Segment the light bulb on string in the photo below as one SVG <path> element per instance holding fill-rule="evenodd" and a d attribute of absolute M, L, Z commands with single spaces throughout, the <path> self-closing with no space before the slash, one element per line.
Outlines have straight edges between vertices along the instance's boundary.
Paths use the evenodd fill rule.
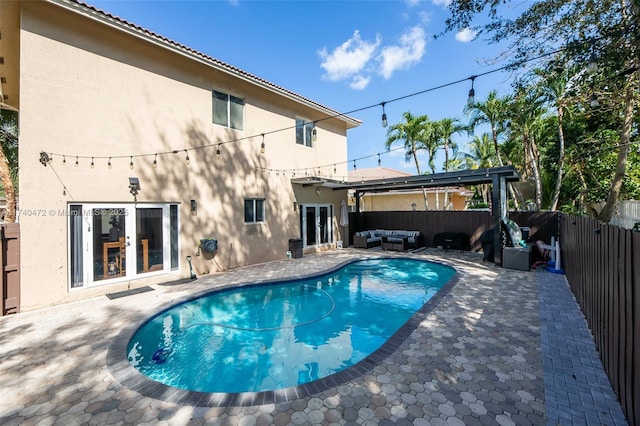
<path fill-rule="evenodd" d="M 378 167 L 382 166 L 381 165 L 381 160 L 379 152 L 377 155 L 378 155 Z"/>
<path fill-rule="evenodd" d="M 336 165 L 335 163 L 334 166 L 333 171 L 335 175 L 337 172 Z"/>
<path fill-rule="evenodd" d="M 468 106 L 471 107 L 474 105 L 475 101 L 475 97 L 474 82 L 476 77 L 475 75 L 470 77 L 471 81 L 471 89 L 469 90 L 467 102 Z"/>
<path fill-rule="evenodd" d="M 78 157 L 76 155 L 75 166 L 76 167 L 80 166 L 79 165 Z"/>
<path fill-rule="evenodd" d="M 219 143 L 216 153 L 216 159 L 220 160 L 219 159 L 221 158 L 221 154 L 220 145 Z"/>
<path fill-rule="evenodd" d="M 134 165 L 133 163 L 132 156 L 130 156 L 130 162 L 129 167 L 130 169 L 134 169 Z"/>
<path fill-rule="evenodd" d="M 357 169 L 356 164 L 356 160 L 353 160 L 353 169 L 355 170 Z"/>
<path fill-rule="evenodd" d="M 63 160 L 62 164 L 65 165 L 66 165 L 66 156 L 63 156 Z"/>
<path fill-rule="evenodd" d="M 261 150 L 260 150 L 262 155 L 263 154 L 265 153 L 265 145 L 264 138 L 264 134 L 263 132 L 262 137 Z"/>
<path fill-rule="evenodd" d="M 313 142 L 317 141 L 317 134 L 316 123 L 314 120 L 313 125 L 313 127 L 311 133 L 312 140 Z"/>
<path fill-rule="evenodd" d="M 383 111 L 381 120 L 381 124 L 383 128 L 386 128 L 388 124 L 387 117 L 385 110 L 385 106 L 386 102 L 383 102 L 381 103 Z"/>
<path fill-rule="evenodd" d="M 187 166 L 191 165 L 190 164 L 190 159 L 188 153 L 189 152 L 185 149 L 184 151 L 186 155 L 185 161 Z"/>
<path fill-rule="evenodd" d="M 107 167 L 108 165 L 108 169 L 112 169 L 111 158 L 112 157 L 109 157 Z"/>
<path fill-rule="evenodd" d="M 153 163 L 153 167 L 156 168 L 157 166 L 157 152 L 154 157 Z"/>
<path fill-rule="evenodd" d="M 92 169 L 95 167 L 94 163 L 94 159 L 92 156 L 90 166 Z"/>

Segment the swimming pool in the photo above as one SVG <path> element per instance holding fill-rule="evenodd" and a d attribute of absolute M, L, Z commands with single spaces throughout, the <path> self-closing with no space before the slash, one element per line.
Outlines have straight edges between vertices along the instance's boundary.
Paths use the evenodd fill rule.
<path fill-rule="evenodd" d="M 155 381 L 181 389 L 202 392 L 259 392 L 296 386 L 326 377 L 353 366 L 378 349 L 441 288 L 451 279 L 455 271 L 448 266 L 415 259 L 390 258 L 352 262 L 333 272 L 312 278 L 249 286 L 215 292 L 175 306 L 151 318 L 136 331 L 127 347 L 128 361 L 138 370 Z"/>

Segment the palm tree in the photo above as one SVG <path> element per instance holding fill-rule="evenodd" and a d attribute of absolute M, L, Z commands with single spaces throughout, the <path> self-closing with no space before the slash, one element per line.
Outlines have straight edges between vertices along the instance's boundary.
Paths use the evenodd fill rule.
<path fill-rule="evenodd" d="M 523 167 L 523 178 L 530 176 L 533 178 L 535 190 L 535 203 L 538 210 L 542 205 L 542 188 L 540 172 L 540 154 L 535 135 L 539 127 L 544 125 L 543 115 L 546 111 L 543 106 L 543 100 L 538 91 L 531 88 L 521 88 L 518 93 L 511 102 L 511 123 L 512 135 L 520 139 L 522 145 L 524 162 Z"/>
<path fill-rule="evenodd" d="M 565 154 L 564 119 L 565 113 L 569 111 L 568 106 L 572 103 L 568 96 L 569 87 L 573 77 L 576 77 L 575 70 L 564 67 L 562 69 L 558 69 L 548 72 L 541 70 L 536 70 L 533 72 L 542 78 L 539 85 L 544 100 L 555 106 L 557 117 L 558 150 L 557 171 L 555 186 L 550 205 L 550 210 L 555 211 L 557 207 L 561 188 L 564 170 Z"/>
<path fill-rule="evenodd" d="M 6 200 L 6 213 L 4 219 L 7 222 L 15 222 L 16 218 L 16 194 L 17 180 L 18 158 L 18 133 L 17 116 L 15 112 L 3 109 L 0 109 L 0 179 Z"/>
<path fill-rule="evenodd" d="M 468 151 L 470 151 L 464 155 L 469 169 L 490 168 L 494 166 L 494 160 L 496 156 L 491 138 L 488 133 L 484 133 L 480 136 L 475 136 L 473 140 L 467 143 Z M 484 203 L 488 203 L 489 199 L 489 184 L 481 185 L 481 192 Z"/>
<path fill-rule="evenodd" d="M 416 168 L 417 174 L 420 176 L 421 172 L 417 154 L 418 150 L 424 150 L 428 140 L 431 139 L 432 130 L 432 126 L 427 115 L 414 116 L 408 111 L 402 114 L 404 122 L 394 124 L 390 126 L 387 132 L 387 139 L 385 142 L 385 148 L 389 151 L 394 143 L 399 141 L 403 141 L 405 150 L 405 159 L 408 163 L 413 158 Z M 423 187 L 423 194 L 426 211 L 428 209 L 428 201 L 426 191 Z M 429 152 L 430 164 L 433 162 L 431 152 Z"/>
<path fill-rule="evenodd" d="M 485 101 L 479 102 L 475 102 L 464 107 L 464 114 L 470 117 L 469 126 L 471 130 L 480 125 L 486 124 L 490 125 L 492 138 L 495 151 L 498 166 L 504 166 L 499 150 L 498 144 L 500 135 L 506 131 L 509 118 L 511 97 L 510 96 L 498 97 L 497 91 L 492 90 Z"/>
<path fill-rule="evenodd" d="M 452 118 L 443 118 L 435 123 L 435 132 L 445 153 L 444 170 L 445 172 L 449 171 L 449 149 L 455 150 L 457 147 L 452 138 L 454 134 L 459 134 L 467 130 L 467 126 L 464 125 L 456 119 Z"/>
<path fill-rule="evenodd" d="M 394 124 L 390 126 L 387 132 L 387 139 L 385 143 L 385 148 L 389 151 L 394 143 L 401 141 L 404 143 L 405 151 L 405 159 L 408 163 L 413 158 L 416 167 L 417 175 L 421 174 L 419 162 L 417 155 L 418 150 L 423 149 L 423 145 L 425 141 L 425 132 L 429 119 L 427 115 L 414 116 L 408 111 L 402 114 L 404 122 Z"/>
<path fill-rule="evenodd" d="M 490 91 L 486 100 L 482 102 L 475 102 L 464 107 L 464 114 L 470 117 L 469 128 L 471 131 L 480 125 L 488 124 L 490 127 L 498 167 L 504 165 L 500 152 L 499 141 L 500 136 L 509 132 L 509 116 L 510 112 L 511 96 L 499 97 L 496 90 Z M 518 198 L 513 185 L 509 182 L 508 187 L 516 208 L 518 208 Z"/>

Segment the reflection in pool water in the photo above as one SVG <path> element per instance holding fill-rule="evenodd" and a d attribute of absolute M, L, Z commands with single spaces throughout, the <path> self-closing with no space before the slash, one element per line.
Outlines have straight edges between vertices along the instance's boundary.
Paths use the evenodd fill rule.
<path fill-rule="evenodd" d="M 456 273 L 451 267 L 413 259 L 379 259 L 353 262 L 332 273 L 314 278 L 251 286 L 216 292 L 170 308 L 148 321 L 135 333 L 128 346 L 128 357 L 131 364 L 153 380 L 182 389 L 206 392 L 240 392 L 273 390 L 302 384 L 333 374 L 359 362 L 377 349 L 440 289 Z"/>

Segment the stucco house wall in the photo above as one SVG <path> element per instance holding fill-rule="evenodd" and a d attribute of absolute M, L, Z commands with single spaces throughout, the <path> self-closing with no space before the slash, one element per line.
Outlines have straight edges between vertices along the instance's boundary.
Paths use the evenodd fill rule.
<path fill-rule="evenodd" d="M 356 119 L 332 116 L 331 110 L 225 64 L 212 63 L 212 59 L 74 2 L 56 1 L 20 2 L 19 58 L 5 58 L 19 62 L 20 192 L 22 311 L 189 276 L 188 255 L 197 275 L 285 257 L 289 238 L 300 238 L 300 205 L 331 205 L 333 230 L 330 243 L 307 248 L 313 250 L 330 247 L 341 238 L 336 220 L 341 200 L 347 198 L 346 191 L 316 191 L 290 182 L 296 171 L 337 163 L 336 175 L 346 174 L 347 130 L 359 124 Z M 165 217 L 170 204 L 178 207 L 177 235 L 169 263 L 166 250 L 164 264 L 152 271 L 90 282 L 76 288 L 70 288 L 72 206 L 83 206 L 83 232 L 95 225 L 90 214 L 121 208 L 132 216 L 147 208 L 162 207 Z M 244 100 L 244 129 L 236 130 L 212 123 L 212 90 L 226 93 Z M 318 138 L 313 147 L 296 144 L 295 117 L 316 121 Z M 244 223 L 244 200 L 250 198 L 265 199 L 264 222 Z M 206 256 L 197 247 L 201 238 L 216 238 L 219 246 L 214 256 Z M 140 190 L 135 200 L 129 190 L 129 177 L 139 178 Z M 83 241 L 86 256 L 92 252 L 91 242 Z M 168 224 L 163 233 L 165 245 L 169 238 Z M 140 219 L 130 221 L 141 231 Z M 40 160 L 42 151 L 46 154 L 44 164 Z M 265 153 L 259 147 L 264 140 Z"/>

